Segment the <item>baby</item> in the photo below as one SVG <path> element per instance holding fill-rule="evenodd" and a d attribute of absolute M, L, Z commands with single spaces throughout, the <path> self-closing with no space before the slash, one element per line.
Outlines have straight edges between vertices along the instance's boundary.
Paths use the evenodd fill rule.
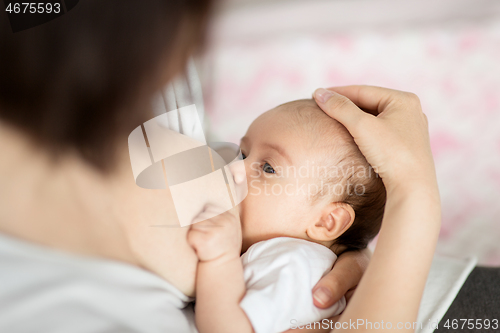
<path fill-rule="evenodd" d="M 339 314 L 345 307 L 345 298 L 324 311 L 313 306 L 312 289 L 322 276 L 330 271 L 337 255 L 346 250 L 364 248 L 380 229 L 385 203 L 385 189 L 381 180 L 364 158 L 345 127 L 325 114 L 313 100 L 298 100 L 281 105 L 263 114 L 254 121 L 241 141 L 241 146 L 249 189 L 247 197 L 240 203 L 241 230 L 237 217 L 227 212 L 205 221 L 193 224 L 187 238 L 200 259 L 197 275 L 196 325 L 201 333 L 214 332 L 282 332 L 299 323 L 304 324 Z M 234 174 L 235 182 L 239 175 Z"/>

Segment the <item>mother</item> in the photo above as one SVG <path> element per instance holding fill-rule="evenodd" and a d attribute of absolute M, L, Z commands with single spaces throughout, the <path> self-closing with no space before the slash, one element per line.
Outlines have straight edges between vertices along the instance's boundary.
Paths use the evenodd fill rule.
<path fill-rule="evenodd" d="M 151 98 L 186 66 L 188 57 L 202 45 L 211 5 L 209 0 L 170 1 L 160 0 L 138 1 L 121 0 L 95 1 L 83 1 L 70 12 L 55 20 L 28 30 L 13 34 L 2 10 L 0 22 L 0 195 L 0 332 L 105 332 L 182 332 L 195 331 L 191 307 L 187 306 L 194 292 L 197 257 L 186 241 L 187 228 L 154 228 L 150 225 L 175 224 L 177 219 L 169 191 L 163 190 L 144 190 L 134 184 L 128 155 L 127 136 L 138 125 L 152 117 Z M 334 272 L 322 281 L 318 299 L 326 305 L 357 284 L 367 261 L 363 253 L 343 255 Z M 177 86 L 173 108 L 184 102 Z M 340 287 L 329 293 L 335 284 Z"/>
<path fill-rule="evenodd" d="M 13 35 L 4 16 L 0 22 L 0 224 L 0 331 L 13 332 L 195 332 L 192 308 L 187 304 L 192 300 L 197 258 L 186 242 L 186 228 L 150 228 L 156 224 L 174 224 L 176 216 L 169 191 L 140 189 L 134 184 L 127 151 L 127 135 L 139 124 L 153 117 L 149 105 L 152 97 L 186 66 L 188 57 L 201 46 L 211 5 L 209 0 L 82 1 L 70 13 L 43 25 Z M 345 320 L 363 318 L 374 321 L 414 321 L 439 229 L 439 202 L 425 119 L 415 98 L 409 94 L 372 88 L 338 90 L 366 108 L 386 112 L 383 120 L 363 113 L 339 94 L 330 98 L 322 91 L 315 94 L 319 105 L 348 128 L 371 163 L 379 167 L 388 192 L 387 211 L 376 252 L 361 284 L 343 316 Z M 365 252 L 342 254 L 332 272 L 315 287 L 317 305 L 325 307 L 357 284 L 367 261 Z M 178 94 L 176 106 L 182 106 Z"/>

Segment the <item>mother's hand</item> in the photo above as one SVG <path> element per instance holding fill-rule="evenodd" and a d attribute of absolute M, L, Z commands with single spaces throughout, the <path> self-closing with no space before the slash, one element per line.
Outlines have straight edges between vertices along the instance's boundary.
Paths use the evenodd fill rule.
<path fill-rule="evenodd" d="M 353 137 L 360 150 L 381 177 L 386 188 L 387 198 L 382 225 L 376 249 L 355 294 L 342 314 L 340 320 L 346 322 L 360 318 L 372 322 L 383 320 L 387 323 L 413 322 L 417 319 L 418 308 L 431 264 L 440 227 L 440 200 L 433 160 L 430 147 L 427 118 L 422 112 L 419 100 L 414 94 L 383 88 L 367 86 L 349 86 L 317 90 L 314 95 L 319 107 L 326 113 L 344 125 Z"/>
<path fill-rule="evenodd" d="M 428 125 L 427 118 L 421 109 L 420 102 L 417 96 L 411 93 L 370 86 L 345 86 L 316 90 L 314 96 L 318 105 L 324 112 L 344 125 L 353 137 L 360 150 L 375 170 L 381 177 L 388 192 L 398 185 L 410 186 L 421 183 L 435 183 L 435 171 L 429 142 Z"/>
<path fill-rule="evenodd" d="M 348 302 L 361 279 L 369 263 L 371 255 L 371 251 L 367 249 L 355 251 L 349 251 L 341 253 L 335 262 L 332 270 L 319 281 L 313 289 L 313 295 L 314 305 L 324 309 L 329 307 L 338 301 L 344 296 Z M 289 333 L 308 332 L 308 333 L 323 332 L 331 332 L 328 328 L 309 329 L 305 328 L 290 329 L 285 332 Z M 339 320 L 340 314 L 330 318 L 326 318 L 329 322 L 329 326 Z"/>
<path fill-rule="evenodd" d="M 320 308 L 328 308 L 345 296 L 348 302 L 365 271 L 368 265 L 372 253 L 367 249 L 356 251 L 348 251 L 340 254 L 334 265 L 332 270 L 320 280 L 312 290 L 313 293 L 314 305 Z"/>

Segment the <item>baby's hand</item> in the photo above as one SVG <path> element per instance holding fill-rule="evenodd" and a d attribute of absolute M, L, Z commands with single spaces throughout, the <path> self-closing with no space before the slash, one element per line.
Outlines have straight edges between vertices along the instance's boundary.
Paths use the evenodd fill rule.
<path fill-rule="evenodd" d="M 242 239 L 241 226 L 239 216 L 235 215 L 229 211 L 224 212 L 218 208 L 212 205 L 206 205 L 204 209 L 195 219 L 203 221 L 192 224 L 187 235 L 188 242 L 195 250 L 200 261 L 210 261 L 218 259 L 222 259 L 239 258 L 242 244 Z"/>

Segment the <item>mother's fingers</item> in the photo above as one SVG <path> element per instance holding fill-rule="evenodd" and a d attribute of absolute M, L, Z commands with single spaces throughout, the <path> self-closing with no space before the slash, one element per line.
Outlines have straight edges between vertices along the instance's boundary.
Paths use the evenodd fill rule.
<path fill-rule="evenodd" d="M 336 92 L 350 99 L 353 103 L 371 113 L 377 115 L 386 110 L 391 102 L 407 102 L 413 99 L 419 99 L 416 95 L 412 93 L 397 90 L 380 87 L 363 85 L 349 85 L 351 86 L 328 87 L 327 90 Z"/>
<path fill-rule="evenodd" d="M 343 86 L 326 88 L 329 90 L 336 92 L 350 99 L 356 105 L 376 115 L 383 111 L 387 106 L 391 99 L 401 92 L 395 90 L 379 87 L 360 85 L 352 85 L 350 86 Z"/>
<path fill-rule="evenodd" d="M 314 97 L 318 105 L 325 113 L 345 126 L 353 137 L 357 137 L 358 133 L 361 129 L 360 124 L 374 118 L 374 116 L 363 111 L 358 107 L 347 97 L 333 91 L 321 88 L 314 91 Z"/>
<path fill-rule="evenodd" d="M 357 286 L 367 267 L 370 259 L 371 253 L 368 249 L 351 251 L 340 254 L 331 271 L 320 280 L 313 289 L 313 293 L 314 305 L 320 308 L 327 308 L 339 300 L 345 295 L 347 300 L 353 295 L 349 292 Z"/>

